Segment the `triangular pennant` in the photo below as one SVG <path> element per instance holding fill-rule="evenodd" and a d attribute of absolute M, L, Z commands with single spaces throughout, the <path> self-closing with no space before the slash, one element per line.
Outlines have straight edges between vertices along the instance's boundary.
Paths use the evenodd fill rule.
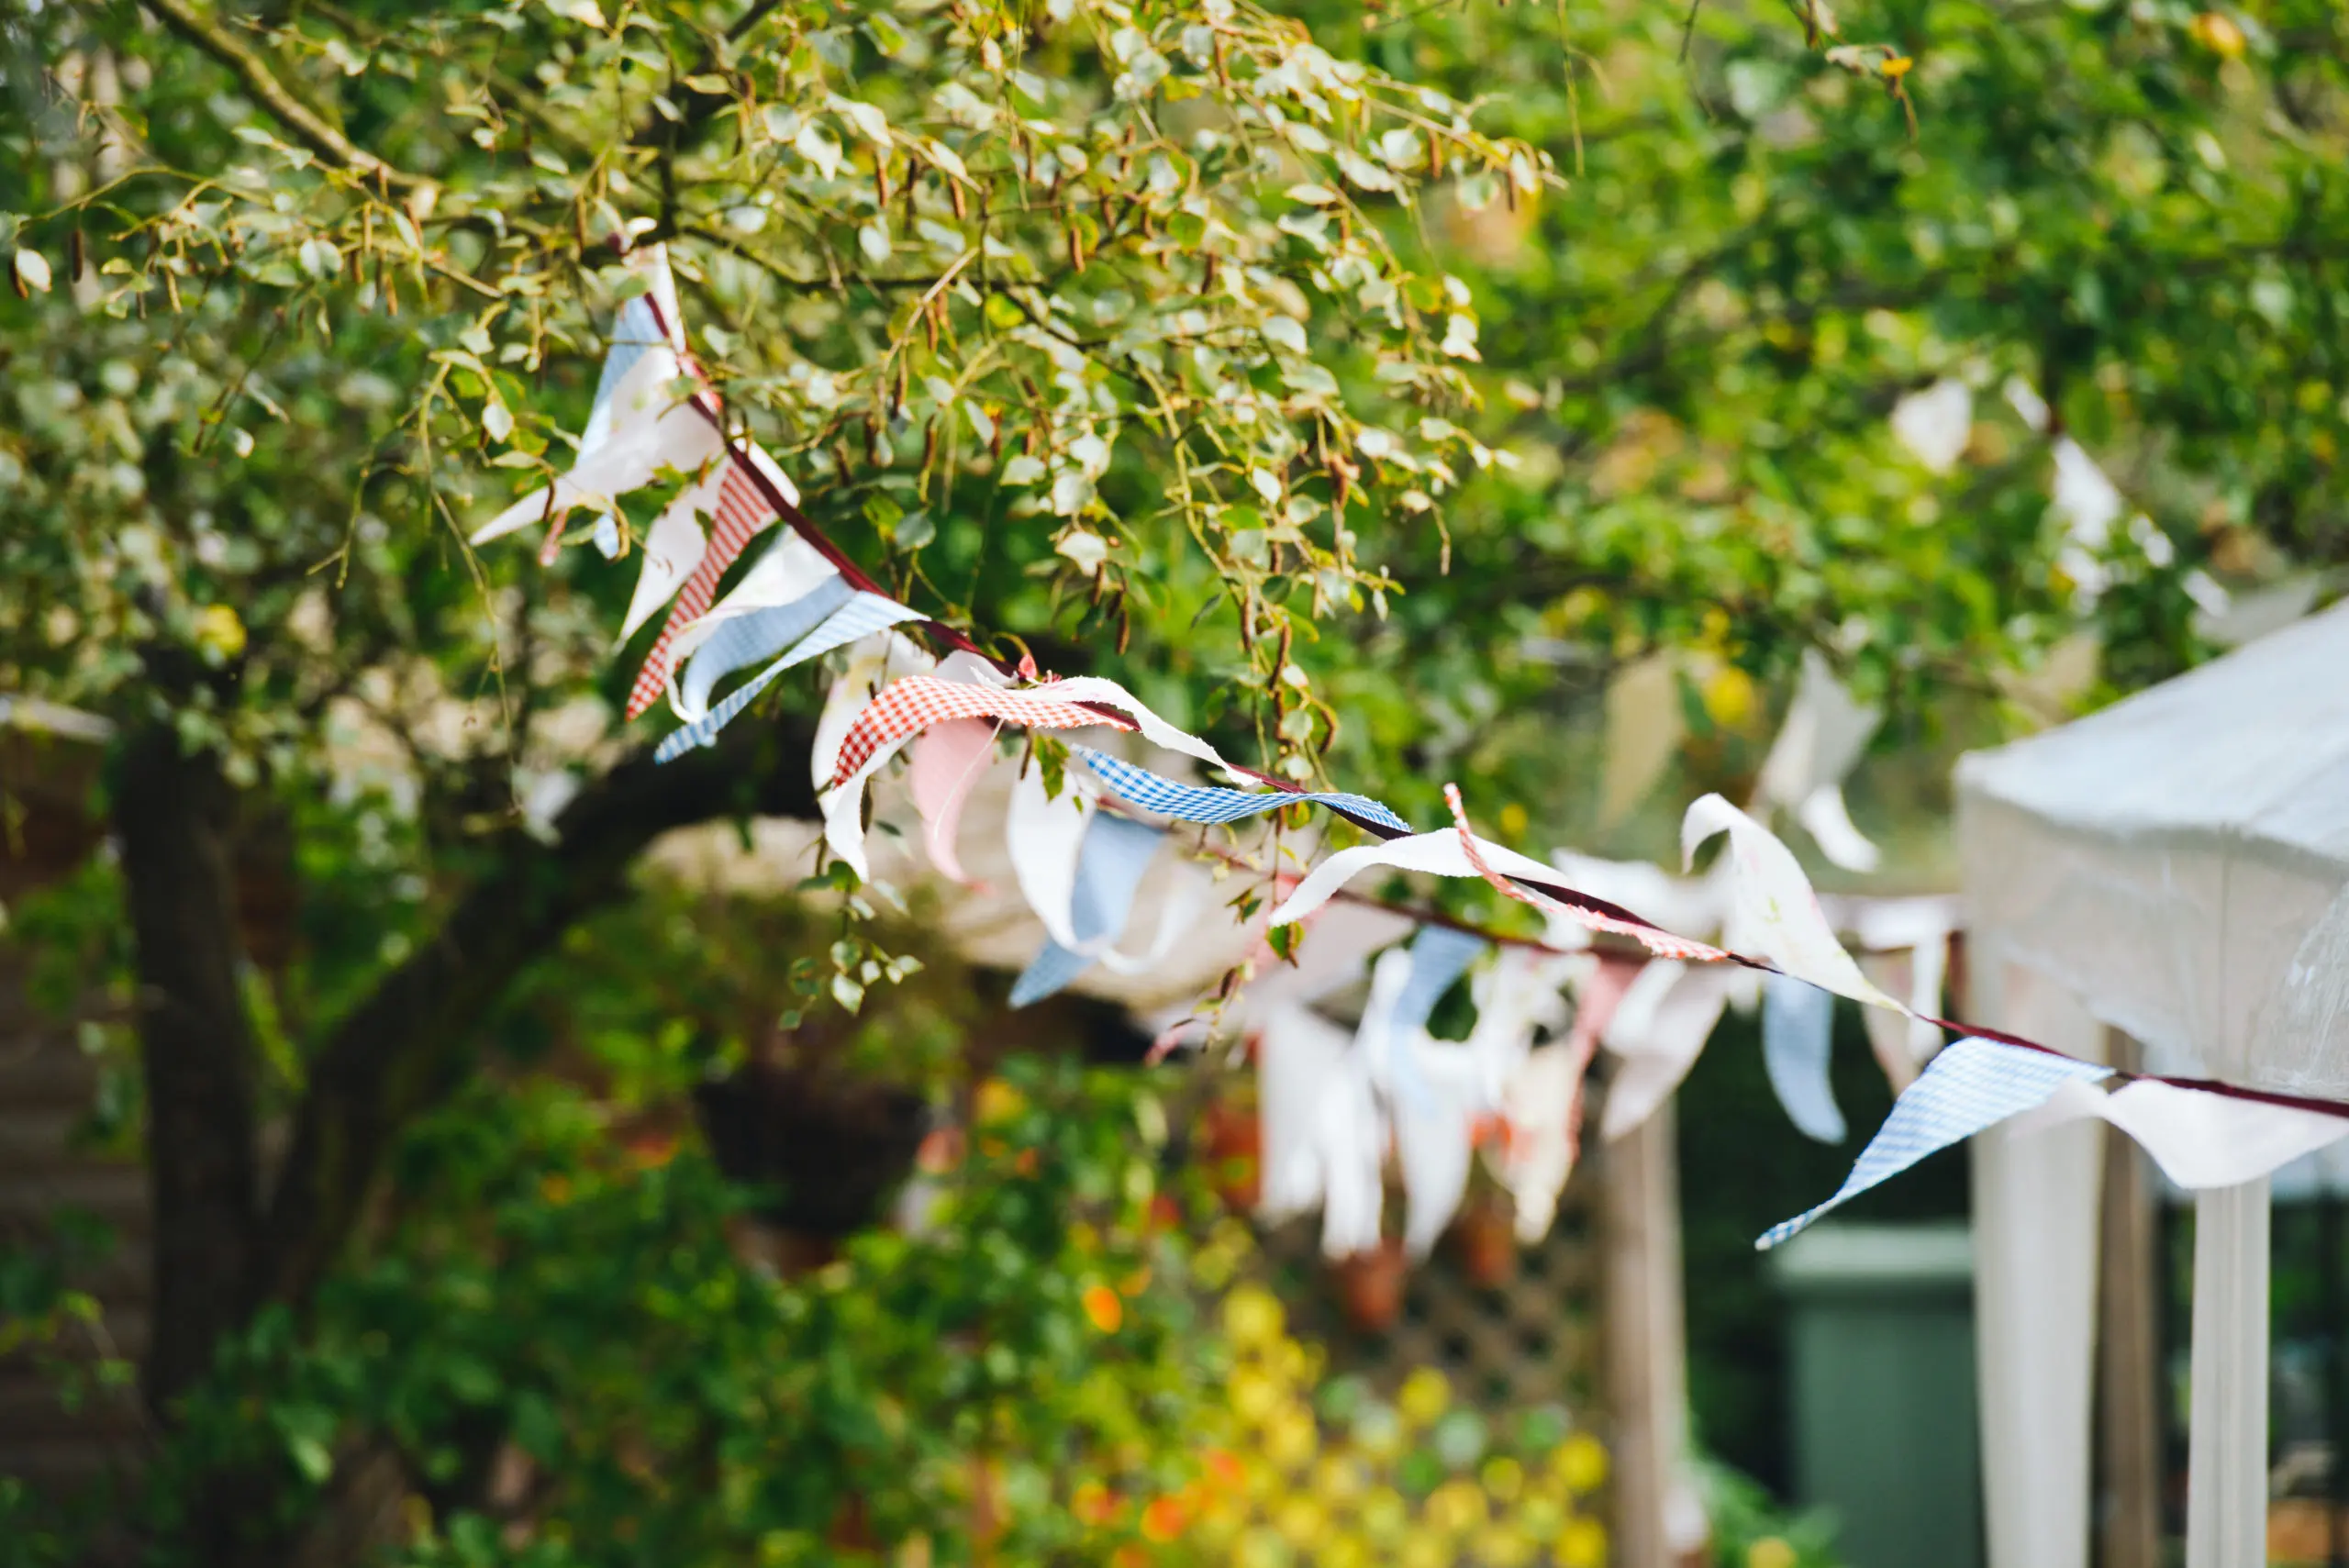
<path fill-rule="evenodd" d="M 1833 1023 L 1833 996 L 1824 990 L 1788 976 L 1773 974 L 1765 977 L 1762 1028 L 1765 1071 L 1776 1095 L 1798 1130 L 1818 1142 L 1842 1142 L 1849 1130 L 1834 1097 L 1829 1076 Z"/>
<path fill-rule="evenodd" d="M 920 617 L 918 612 L 878 595 L 855 592 L 803 639 L 749 682 L 735 690 L 701 718 L 664 738 L 656 751 L 656 761 L 664 762 L 696 746 L 706 745 L 782 673 L 792 668 L 897 624 Z"/>
<path fill-rule="evenodd" d="M 751 539 L 774 523 L 779 514 L 741 461 L 729 456 L 721 473 L 711 530 L 704 554 L 677 593 L 667 618 L 634 683 L 625 708 L 625 717 L 633 719 L 651 706 L 664 690 L 675 655 L 674 645 L 686 628 L 711 609 L 720 582 Z"/>
<path fill-rule="evenodd" d="M 618 640 L 622 646 L 688 580 L 702 559 L 707 544 L 700 517 L 715 510 L 723 476 L 714 473 L 688 486 L 657 517 L 641 546 L 642 565 Z"/>
<path fill-rule="evenodd" d="M 835 572 L 790 602 L 749 609 L 715 627 L 688 660 L 678 681 L 677 711 L 689 721 L 706 717 L 714 687 L 728 675 L 789 651 L 855 596 L 855 590 Z"/>
<path fill-rule="evenodd" d="M 1683 825 L 1684 857 L 1692 862 L 1697 849 L 1715 835 L 1729 834 L 1727 860 L 1731 904 L 1722 936 L 1725 948 L 1767 958 L 1787 974 L 1858 1001 L 1904 1011 L 1900 1005 L 1868 981 L 1840 941 L 1795 857 L 1775 835 L 1718 795 L 1709 795 L 1690 805 Z"/>
<path fill-rule="evenodd" d="M 1026 1006 L 1063 988 L 1097 961 L 1097 949 L 1116 943 L 1124 933 L 1141 876 L 1163 840 L 1163 832 L 1126 817 L 1095 812 L 1087 824 L 1071 892 L 1067 927 L 1079 944 L 1071 948 L 1049 936 L 1041 951 L 1013 985 L 1010 1006 Z"/>
<path fill-rule="evenodd" d="M 1383 804 L 1364 796 L 1344 793 L 1253 791 L 1186 784 L 1088 748 L 1072 748 L 1119 797 L 1136 807 L 1187 822 L 1217 826 L 1299 803 L 1319 804 L 1408 834 L 1410 827 Z"/>
<path fill-rule="evenodd" d="M 1966 1038 L 1946 1048 L 1902 1095 L 1834 1195 L 1823 1203 L 1765 1231 L 1755 1242 L 1760 1250 L 1778 1246 L 1834 1208 L 1919 1162 L 1927 1156 L 2043 1103 L 2067 1083 L 2098 1081 L 2110 1075 L 2110 1068 L 1981 1038 Z"/>
<path fill-rule="evenodd" d="M 907 783 L 917 811 L 924 822 L 924 845 L 933 866 L 952 882 L 965 886 L 973 884 L 960 864 L 957 849 L 961 813 L 974 787 L 994 761 L 997 726 L 985 719 L 955 719 L 931 727 L 916 740 L 910 753 Z"/>

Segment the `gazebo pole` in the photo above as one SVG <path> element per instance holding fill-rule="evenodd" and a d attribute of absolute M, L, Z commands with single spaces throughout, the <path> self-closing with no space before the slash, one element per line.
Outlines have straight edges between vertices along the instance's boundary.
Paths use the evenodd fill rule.
<path fill-rule="evenodd" d="M 2087 1568 L 2090 1561 L 2092 1458 L 2091 1438 L 2102 1125 L 2091 1122 L 2022 1132 L 2002 1126 L 1979 1133 L 1970 1144 L 1977 1380 L 1987 1568 Z M 2007 962 L 1989 932 L 1968 933 L 1976 961 L 1970 967 L 1976 1014 L 2085 1058 L 2099 1059 L 2107 1044 L 2103 1029 L 2062 989 Z"/>
<path fill-rule="evenodd" d="M 2267 1179 L 2197 1194 L 2194 1284 L 2191 1323 L 2191 1385 L 2187 1568 L 2239 1568 L 2266 1562 L 2267 1467 L 2266 1449 L 2270 1212 Z"/>

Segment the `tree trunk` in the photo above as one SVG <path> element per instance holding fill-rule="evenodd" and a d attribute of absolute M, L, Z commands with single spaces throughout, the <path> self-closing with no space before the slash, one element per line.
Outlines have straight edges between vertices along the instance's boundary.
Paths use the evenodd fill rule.
<path fill-rule="evenodd" d="M 241 993 L 229 833 L 235 800 L 215 753 L 185 752 L 172 725 L 160 722 L 131 736 L 122 758 L 112 803 L 135 941 L 139 995 L 138 1016 L 147 1106 L 155 1303 L 154 1335 L 143 1374 L 147 1398 L 161 1412 L 208 1367 L 219 1339 L 240 1323 L 250 1305 L 259 1191 L 254 1043 Z"/>

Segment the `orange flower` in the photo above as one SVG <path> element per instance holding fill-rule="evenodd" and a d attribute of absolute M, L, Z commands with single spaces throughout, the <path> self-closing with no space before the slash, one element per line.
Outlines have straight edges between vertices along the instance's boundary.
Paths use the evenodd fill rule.
<path fill-rule="evenodd" d="M 1083 1308 L 1088 1319 L 1097 1330 L 1105 1334 L 1115 1333 L 1122 1324 L 1123 1311 L 1122 1301 L 1115 1290 L 1105 1284 L 1095 1284 L 1085 1291 L 1082 1299 Z"/>
<path fill-rule="evenodd" d="M 1177 1538 L 1186 1522 L 1186 1510 L 1179 1498 L 1169 1496 L 1154 1498 L 1143 1510 L 1140 1523 L 1140 1530 L 1144 1539 L 1154 1543 L 1167 1543 Z"/>

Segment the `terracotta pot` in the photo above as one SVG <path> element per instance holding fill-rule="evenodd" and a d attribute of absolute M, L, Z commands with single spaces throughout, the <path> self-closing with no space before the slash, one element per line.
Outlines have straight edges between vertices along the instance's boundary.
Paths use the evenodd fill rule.
<path fill-rule="evenodd" d="M 1471 1198 L 1464 1207 L 1449 1233 L 1453 1253 L 1464 1275 L 1474 1284 L 1483 1289 L 1498 1289 L 1513 1280 L 1517 1264 L 1517 1244 L 1510 1216 L 1504 1205 L 1488 1194 Z"/>
<path fill-rule="evenodd" d="M 1385 1333 L 1400 1318 L 1407 1270 L 1406 1259 L 1399 1240 L 1389 1239 L 1376 1248 L 1354 1253 L 1328 1265 L 1341 1311 L 1354 1329 L 1366 1333 Z"/>

